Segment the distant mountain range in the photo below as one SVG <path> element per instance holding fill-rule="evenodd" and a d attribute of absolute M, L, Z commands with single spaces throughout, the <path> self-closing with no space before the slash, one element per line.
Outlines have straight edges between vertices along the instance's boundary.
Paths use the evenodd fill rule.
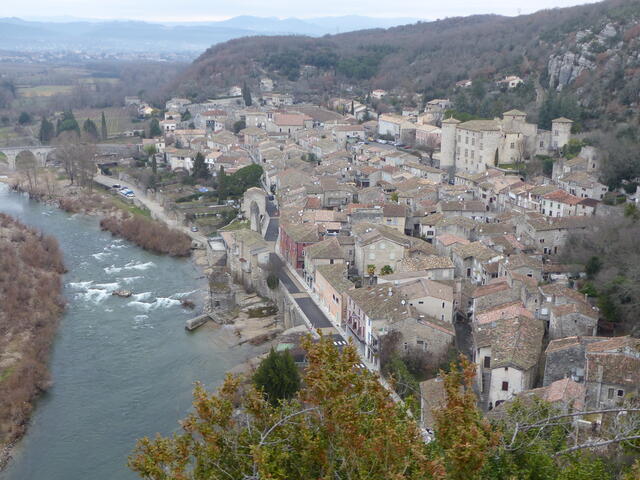
<path fill-rule="evenodd" d="M 385 28 L 419 21 L 414 18 L 377 18 L 362 16 L 323 17 L 308 19 L 288 18 L 284 19 L 247 16 L 240 16 L 216 22 L 162 23 L 152 23 L 139 21 L 91 20 L 65 18 L 33 21 L 16 18 L 0 18 L 0 49 L 19 51 L 65 50 L 104 51 L 126 51 L 200 52 L 215 44 L 242 37 L 260 35 L 305 35 L 313 37 L 372 28 Z"/>

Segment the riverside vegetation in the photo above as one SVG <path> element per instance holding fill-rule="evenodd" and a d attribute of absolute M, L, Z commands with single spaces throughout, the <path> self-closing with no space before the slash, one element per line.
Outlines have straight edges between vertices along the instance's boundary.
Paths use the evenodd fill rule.
<path fill-rule="evenodd" d="M 61 293 L 62 286 L 61 277 L 65 270 L 61 253 L 56 240 L 24 225 L 5 214 L 0 214 L 0 302 L 0 468 L 3 465 L 8 447 L 23 435 L 33 407 L 33 402 L 40 392 L 46 390 L 49 384 L 48 360 L 50 349 L 64 305 Z"/>

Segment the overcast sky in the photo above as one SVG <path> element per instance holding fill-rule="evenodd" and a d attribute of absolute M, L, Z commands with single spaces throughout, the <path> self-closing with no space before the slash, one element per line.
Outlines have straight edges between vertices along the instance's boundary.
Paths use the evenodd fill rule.
<path fill-rule="evenodd" d="M 405 17 L 430 19 L 486 13 L 513 15 L 528 13 L 542 9 L 575 5 L 588 2 L 568 0 L 497 0 L 491 1 L 469 0 L 397 0 L 393 1 L 373 0 L 328 0 L 311 2 L 287 0 L 221 0 L 37 0 L 1 0 L 0 16 L 12 16 L 24 18 L 70 16 L 84 18 L 134 19 L 152 21 L 206 21 L 221 20 L 240 15 L 250 15 L 268 17 L 294 17 L 305 18 L 321 16 L 358 15 L 384 17 Z"/>

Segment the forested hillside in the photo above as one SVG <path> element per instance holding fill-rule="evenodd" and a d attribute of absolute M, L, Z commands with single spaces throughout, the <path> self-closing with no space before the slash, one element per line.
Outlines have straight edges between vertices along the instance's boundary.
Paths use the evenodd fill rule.
<path fill-rule="evenodd" d="M 196 60 L 177 85 L 179 93 L 201 99 L 222 92 L 224 88 L 245 80 L 255 87 L 260 76 L 267 74 L 276 81 L 280 90 L 288 90 L 303 95 L 332 95 L 344 87 L 363 94 L 375 87 L 407 93 L 423 93 L 427 98 L 452 93 L 455 82 L 466 78 L 493 81 L 504 75 L 519 75 L 529 80 L 530 92 L 528 99 L 534 100 L 534 88 L 574 92 L 592 116 L 605 112 L 614 115 L 623 114 L 626 108 L 636 106 L 640 84 L 640 2 L 636 0 L 610 0 L 605 2 L 569 8 L 548 10 L 517 17 L 489 15 L 453 18 L 386 29 L 377 29 L 313 38 L 301 36 L 257 37 L 242 38 L 212 47 Z"/>

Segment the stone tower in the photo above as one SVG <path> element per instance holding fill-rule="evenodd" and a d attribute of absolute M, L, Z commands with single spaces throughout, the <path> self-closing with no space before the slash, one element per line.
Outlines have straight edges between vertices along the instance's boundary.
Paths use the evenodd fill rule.
<path fill-rule="evenodd" d="M 556 119 L 552 120 L 552 139 L 551 144 L 552 148 L 556 149 L 560 149 L 567 144 L 570 138 L 573 121 L 567 118 L 561 117 Z"/>
<path fill-rule="evenodd" d="M 449 118 L 442 121 L 440 165 L 440 169 L 451 172 L 454 170 L 455 166 L 456 136 L 456 127 L 461 122 L 453 118 Z"/>

